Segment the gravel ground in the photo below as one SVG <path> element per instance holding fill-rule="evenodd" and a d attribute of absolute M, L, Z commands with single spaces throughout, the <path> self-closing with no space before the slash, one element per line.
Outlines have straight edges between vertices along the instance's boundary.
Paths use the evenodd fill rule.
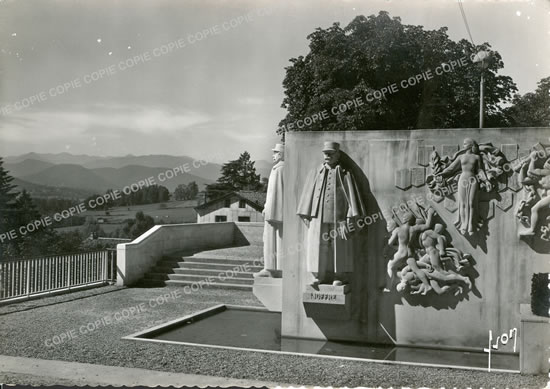
<path fill-rule="evenodd" d="M 52 386 L 56 385 L 69 386 L 86 386 L 84 385 L 97 386 L 101 383 L 91 382 L 85 382 L 79 379 L 68 380 L 66 379 L 55 379 L 51 377 L 45 377 L 33 375 L 25 374 L 8 374 L 0 372 L 0 383 L 8 383 L 12 385 L 30 385 L 37 386 L 41 385 Z"/>
<path fill-rule="evenodd" d="M 381 364 L 356 361 L 328 360 L 304 356 L 279 355 L 176 345 L 156 344 L 120 339 L 133 333 L 221 303 L 243 305 L 261 305 L 250 292 L 215 289 L 205 289 L 198 294 L 184 295 L 181 288 L 119 288 L 109 286 L 96 289 L 0 307 L 0 355 L 27 357 L 149 369 L 164 371 L 270 381 L 290 384 L 332 386 L 412 387 L 453 388 L 545 388 L 549 379 L 545 376 L 524 376 L 517 374 L 491 373 L 474 371 Z M 148 303 L 165 294 L 176 291 L 181 294 L 180 298 L 160 298 L 161 303 L 152 308 Z M 56 346 L 49 343 L 57 335 L 72 333 L 72 338 Z M 32 376 L 29 383 L 38 384 L 53 384 Z M 84 335 L 79 329 L 91 322 L 90 331 Z M 109 316 L 114 323 L 108 325 L 97 321 Z M 0 382 L 9 380 L 11 376 L 0 373 Z M 130 317 L 120 320 L 115 320 L 123 311 Z M 140 313 L 128 315 L 130 307 L 135 307 Z"/>

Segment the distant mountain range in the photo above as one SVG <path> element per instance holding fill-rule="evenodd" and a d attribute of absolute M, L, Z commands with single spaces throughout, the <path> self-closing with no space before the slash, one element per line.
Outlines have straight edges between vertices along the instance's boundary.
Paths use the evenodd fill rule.
<path fill-rule="evenodd" d="M 96 191 L 81 189 L 49 186 L 36 184 L 25 181 L 15 177 L 11 184 L 16 185 L 20 191 L 25 190 L 34 198 L 54 198 L 77 199 L 84 199 L 98 192 Z"/>
<path fill-rule="evenodd" d="M 137 156 L 130 155 L 122 157 L 101 157 L 85 155 L 73 155 L 68 153 L 50 154 L 29 153 L 19 156 L 12 156 L 4 158 L 4 168 L 15 178 L 14 184 L 30 192 L 32 197 L 54 197 L 83 198 L 90 194 L 98 193 L 102 194 L 109 189 L 121 189 L 126 186 L 153 177 L 155 183 L 167 187 L 172 193 L 179 184 L 188 184 L 194 180 L 201 190 L 205 185 L 216 181 L 220 174 L 221 165 L 213 163 L 208 163 L 204 165 L 193 164 L 194 158 L 183 156 L 157 155 Z M 256 161 L 256 171 L 263 177 L 268 177 L 271 169 L 272 164 L 266 161 Z M 188 166 L 191 170 L 187 173 L 165 179 L 164 173 L 180 166 Z"/>

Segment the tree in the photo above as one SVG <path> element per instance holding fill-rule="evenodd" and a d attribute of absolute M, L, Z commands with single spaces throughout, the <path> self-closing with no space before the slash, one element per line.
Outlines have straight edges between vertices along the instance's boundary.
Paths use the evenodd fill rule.
<path fill-rule="evenodd" d="M 198 186 L 194 180 L 187 185 L 183 184 L 179 184 L 176 188 L 174 194 L 176 200 L 191 200 L 196 198 L 198 194 L 199 190 Z"/>
<path fill-rule="evenodd" d="M 39 255 L 50 248 L 48 238 L 47 234 L 44 234 L 45 229 L 41 226 L 37 228 L 37 231 L 27 229 L 27 227 L 37 220 L 40 220 L 41 216 L 27 191 L 25 189 L 17 195 L 14 206 L 15 210 L 14 217 L 14 222 L 16 226 L 26 226 L 25 234 L 19 232 L 18 236 L 14 241 L 14 254 L 19 257 L 30 257 Z"/>
<path fill-rule="evenodd" d="M 206 190 L 208 199 L 220 197 L 232 191 L 247 190 L 258 190 L 261 188 L 260 175 L 256 173 L 255 162 L 250 160 L 250 154 L 246 151 L 241 154 L 237 160 L 229 161 L 222 166 L 221 174 L 216 183 L 212 184 L 206 186 Z"/>
<path fill-rule="evenodd" d="M 448 38 L 446 27 L 431 31 L 419 26 L 403 25 L 399 17 L 391 18 L 387 12 L 382 11 L 376 16 L 358 16 L 344 29 L 337 23 L 326 29 L 319 28 L 309 35 L 309 54 L 291 59 L 283 83 L 285 96 L 281 107 L 287 108 L 287 115 L 280 123 L 277 132 L 284 137 L 284 132 L 291 130 L 331 131 L 386 129 L 476 127 L 478 123 L 480 69 L 470 61 L 471 54 L 483 49 L 491 49 L 488 43 L 475 47 L 465 39 L 455 42 Z M 504 66 L 499 52 L 493 52 L 493 59 L 485 73 L 485 85 L 486 123 L 488 127 L 505 124 L 501 104 L 510 100 L 512 95 L 517 89 L 511 78 L 495 74 Z M 340 112 L 339 106 L 359 98 L 363 100 Z M 383 96 L 378 91 L 387 88 Z M 456 66 L 462 58 L 464 65 Z M 326 117 L 318 114 L 326 111 Z M 450 70 L 451 62 L 455 66 Z"/>
<path fill-rule="evenodd" d="M 534 93 L 527 93 L 523 96 L 516 94 L 512 100 L 513 105 L 505 110 L 509 125 L 515 127 L 545 127 L 550 126 L 550 77 L 542 78 L 538 83 L 538 87 Z"/>
<path fill-rule="evenodd" d="M 191 200 L 196 199 L 197 196 L 199 192 L 199 190 L 198 186 L 194 180 L 187 185 L 188 193 L 188 198 L 186 199 Z"/>
<path fill-rule="evenodd" d="M 13 203 L 12 211 L 11 226 L 17 233 L 15 238 L 9 240 L 3 247 L 4 252 L 7 256 L 16 258 L 37 256 L 55 254 L 59 253 L 58 248 L 58 244 L 61 238 L 54 230 L 51 225 L 37 224 L 33 224 L 42 220 L 42 216 L 35 205 L 34 201 L 25 189 L 20 193 L 18 193 Z"/>
<path fill-rule="evenodd" d="M 124 237 L 135 239 L 147 231 L 155 225 L 154 220 L 151 216 L 145 215 L 141 210 L 135 214 L 135 219 L 130 219 L 126 220 L 126 224 L 122 230 Z"/>
<path fill-rule="evenodd" d="M 16 186 L 12 184 L 13 178 L 3 167 L 3 161 L 0 157 L 0 234 L 10 234 L 2 236 L 9 236 L 9 238 L 4 238 L 0 243 L 0 260 L 9 257 L 13 257 L 19 254 L 18 242 L 19 238 L 19 233 L 17 230 L 19 226 L 17 212 L 18 212 L 17 199 L 19 194 L 16 190 Z M 13 238 L 11 232 L 15 231 L 15 238 Z"/>
<path fill-rule="evenodd" d="M 82 235 L 79 231 L 70 231 L 68 232 L 60 233 L 56 234 L 56 238 L 54 247 L 51 254 L 70 254 L 78 252 L 84 250 L 83 245 L 83 240 L 88 237 Z"/>
<path fill-rule="evenodd" d="M 85 218 L 85 222 L 82 227 L 80 231 L 81 231 L 84 238 L 87 238 L 91 236 L 89 235 L 95 234 L 102 237 L 106 236 L 105 232 L 104 231 L 101 227 L 96 218 L 89 216 Z"/>
<path fill-rule="evenodd" d="M 17 227 L 14 222 L 15 214 L 15 201 L 18 193 L 15 189 L 16 187 L 11 183 L 14 179 L 3 167 L 3 161 L 0 156 L 0 234 L 5 233 Z M 0 260 L 2 257 L 2 252 L 7 249 L 7 244 L 0 248 Z"/>

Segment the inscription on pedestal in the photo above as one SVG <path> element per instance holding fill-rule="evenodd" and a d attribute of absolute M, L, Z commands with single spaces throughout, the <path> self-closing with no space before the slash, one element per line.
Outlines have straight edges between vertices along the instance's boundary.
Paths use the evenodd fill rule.
<path fill-rule="evenodd" d="M 304 303 L 311 303 L 334 304 L 338 304 L 342 305 L 345 304 L 345 295 L 341 294 L 326 293 L 320 292 L 304 292 L 303 299 Z"/>
<path fill-rule="evenodd" d="M 303 296 L 303 302 L 307 317 L 334 320 L 345 320 L 349 319 L 351 312 L 351 298 L 349 285 L 334 286 L 329 284 L 322 284 L 315 287 L 310 285 L 306 286 Z"/>

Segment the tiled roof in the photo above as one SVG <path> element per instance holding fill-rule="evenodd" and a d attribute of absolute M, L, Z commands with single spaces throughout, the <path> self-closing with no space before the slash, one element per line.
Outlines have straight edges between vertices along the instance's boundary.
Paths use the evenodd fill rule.
<path fill-rule="evenodd" d="M 266 193 L 262 192 L 250 191 L 237 191 L 235 192 L 231 192 L 221 197 L 212 200 L 195 207 L 195 209 L 203 209 L 208 207 L 215 203 L 219 202 L 224 199 L 235 195 L 241 199 L 245 200 L 254 208 L 259 211 L 263 210 L 266 199 Z"/>
<path fill-rule="evenodd" d="M 239 191 L 234 193 L 238 194 L 237 195 L 251 202 L 259 205 L 263 208 L 264 205 L 266 200 L 266 193 L 262 192 L 250 191 Z"/>

